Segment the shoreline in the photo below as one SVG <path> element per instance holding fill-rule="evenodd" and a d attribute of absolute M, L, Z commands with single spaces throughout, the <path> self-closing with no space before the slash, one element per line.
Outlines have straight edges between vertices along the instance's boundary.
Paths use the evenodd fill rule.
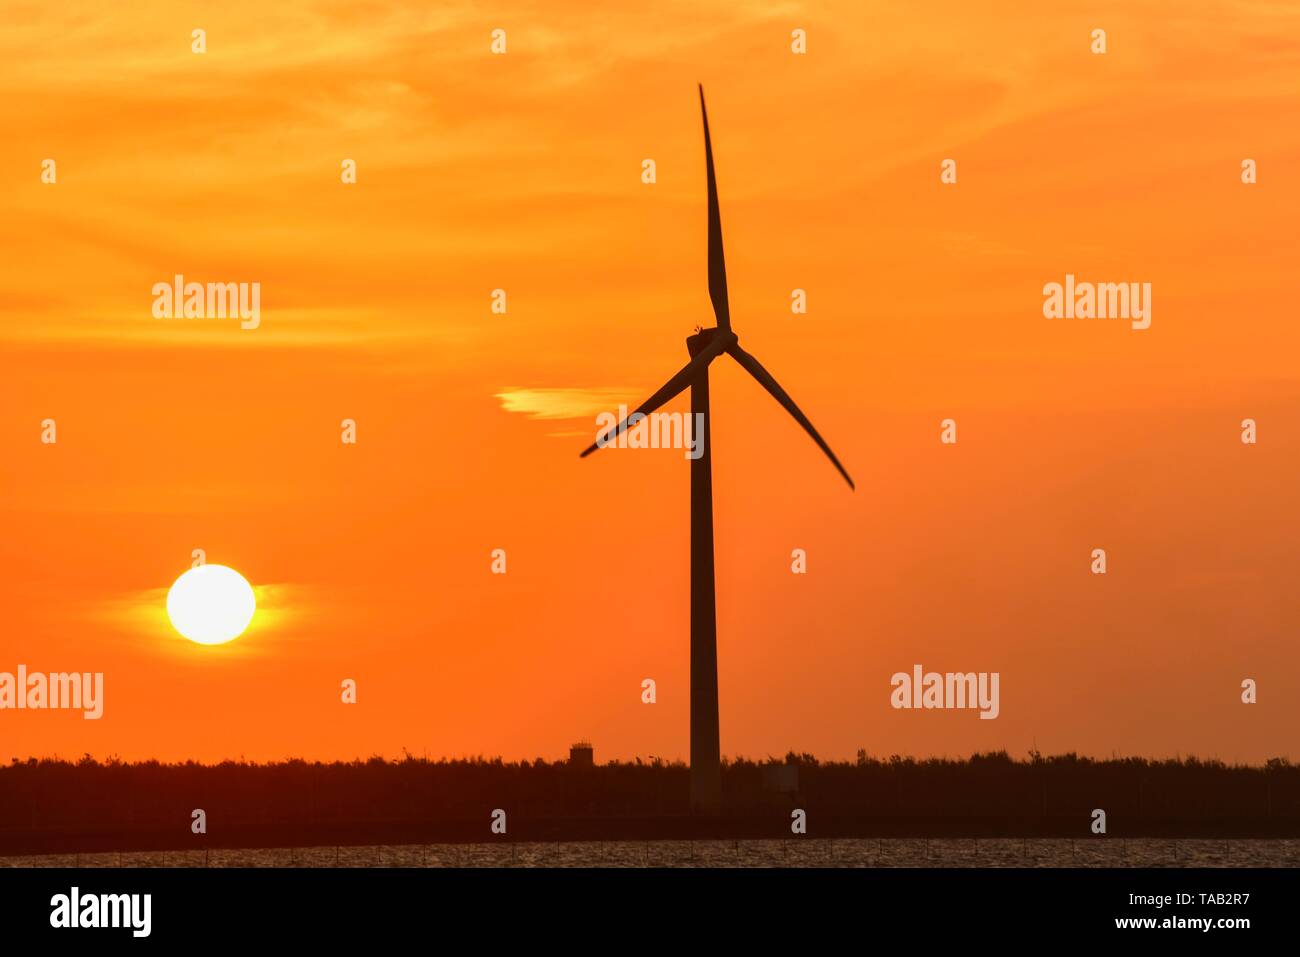
<path fill-rule="evenodd" d="M 1147 867 L 1282 868 L 1300 867 L 1300 839 L 1235 840 L 1090 838 L 884 839 L 792 837 L 771 840 L 500 842 L 487 843 L 240 848 L 178 851 L 82 853 L 47 855 L 0 856 L 0 868 L 286 868 L 719 867 L 834 867 L 917 868 L 978 867 L 1085 868 Z"/>
<path fill-rule="evenodd" d="M 524 844 L 528 843 L 738 841 L 821 839 L 848 840 L 968 840 L 1045 841 L 1049 840 L 1300 841 L 1300 828 L 1294 820 L 1220 819 L 1211 821 L 1161 818 L 1113 818 L 1105 834 L 1092 834 L 1089 817 L 1076 815 L 1032 819 L 1005 817 L 854 817 L 820 814 L 812 807 L 807 814 L 808 835 L 791 834 L 791 810 L 779 807 L 760 815 L 637 818 L 623 817 L 587 817 L 579 819 L 539 819 L 510 814 L 506 834 L 494 833 L 491 809 L 485 807 L 481 820 L 366 822 L 335 824 L 277 822 L 259 826 L 212 824 L 209 834 L 195 834 L 185 827 L 101 831 L 74 829 L 0 832 L 0 857 L 83 853 L 174 853 L 282 848 Z"/>

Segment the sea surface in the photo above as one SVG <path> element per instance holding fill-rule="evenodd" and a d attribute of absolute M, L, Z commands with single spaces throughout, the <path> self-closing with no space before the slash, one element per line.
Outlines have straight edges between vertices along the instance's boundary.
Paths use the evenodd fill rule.
<path fill-rule="evenodd" d="M 1264 867 L 1300 867 L 1300 840 L 1267 839 L 1251 840 L 1131 839 L 1096 837 L 1089 839 L 815 839 L 696 841 L 627 841 L 408 845 L 166 851 L 0 857 L 0 867 L 856 867 Z"/>

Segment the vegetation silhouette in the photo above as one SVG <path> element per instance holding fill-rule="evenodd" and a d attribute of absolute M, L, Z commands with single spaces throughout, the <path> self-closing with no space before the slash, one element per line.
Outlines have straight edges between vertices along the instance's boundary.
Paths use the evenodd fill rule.
<path fill-rule="evenodd" d="M 823 837 L 1090 836 L 1093 810 L 1104 809 L 1110 837 L 1300 837 L 1300 767 L 1276 758 L 1261 766 L 1242 766 L 1195 759 L 1089 758 L 1072 754 L 1015 760 L 1005 752 L 975 754 L 969 759 L 874 758 L 860 751 L 856 762 L 825 762 L 793 751 L 783 759 L 724 761 L 722 811 L 713 815 L 692 814 L 687 765 L 657 760 L 578 767 L 542 760 L 507 763 L 498 758 L 366 760 L 328 763 L 177 763 L 31 759 L 0 766 L 0 854 L 480 841 L 789 837 L 792 808 L 807 811 L 810 834 Z M 507 835 L 490 832 L 493 810 L 507 811 Z M 192 810 L 204 809 L 208 833 L 193 834 Z M 797 779 L 797 791 L 770 790 L 771 781 Z"/>

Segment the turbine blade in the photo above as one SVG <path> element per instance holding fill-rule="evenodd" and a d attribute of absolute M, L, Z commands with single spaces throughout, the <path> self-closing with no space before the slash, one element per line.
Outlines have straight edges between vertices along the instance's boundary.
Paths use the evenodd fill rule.
<path fill-rule="evenodd" d="M 729 310 L 719 206 L 711 142 L 702 84 L 699 89 L 705 141 L 708 197 L 708 276 L 709 292 L 719 329 L 730 330 Z"/>
<path fill-rule="evenodd" d="M 711 361 L 726 348 L 727 338 L 719 336 L 695 357 L 658 390 L 612 429 L 603 434 L 597 441 L 580 453 L 580 457 L 585 457 L 616 438 L 628 428 L 628 422 L 633 416 L 649 414 L 682 392 L 700 370 L 706 368 Z"/>
<path fill-rule="evenodd" d="M 855 484 L 843 466 L 828 445 L 815 428 L 790 397 L 757 359 L 736 344 L 732 344 L 726 351 L 758 381 L 792 416 L 798 422 L 829 458 L 851 487 L 855 490 Z"/>

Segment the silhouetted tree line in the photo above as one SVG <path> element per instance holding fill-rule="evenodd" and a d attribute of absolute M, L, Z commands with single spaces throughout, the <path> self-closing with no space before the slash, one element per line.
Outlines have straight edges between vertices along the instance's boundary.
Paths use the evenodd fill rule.
<path fill-rule="evenodd" d="M 1111 835 L 1300 836 L 1300 767 L 1276 758 L 1261 766 L 1230 766 L 1216 760 L 1120 758 L 1096 760 L 1072 754 L 1014 760 L 1005 751 L 974 755 L 969 759 L 874 758 L 860 751 L 856 762 L 820 762 L 813 755 L 789 753 L 784 759 L 724 761 L 724 813 L 718 818 L 692 817 L 688 802 L 688 768 L 679 762 L 614 762 L 583 769 L 541 759 L 508 764 L 499 759 L 431 760 L 414 757 L 327 763 L 180 763 L 31 759 L 0 767 L 0 853 L 82 850 L 504 839 L 489 832 L 489 817 L 497 807 L 508 812 L 507 839 L 702 836 L 788 836 L 791 807 L 807 810 L 810 834 L 836 836 L 999 834 L 1086 836 L 1093 809 L 1104 809 Z M 797 793 L 771 791 L 773 765 L 796 767 Z M 191 832 L 193 809 L 206 812 L 207 834 Z"/>

